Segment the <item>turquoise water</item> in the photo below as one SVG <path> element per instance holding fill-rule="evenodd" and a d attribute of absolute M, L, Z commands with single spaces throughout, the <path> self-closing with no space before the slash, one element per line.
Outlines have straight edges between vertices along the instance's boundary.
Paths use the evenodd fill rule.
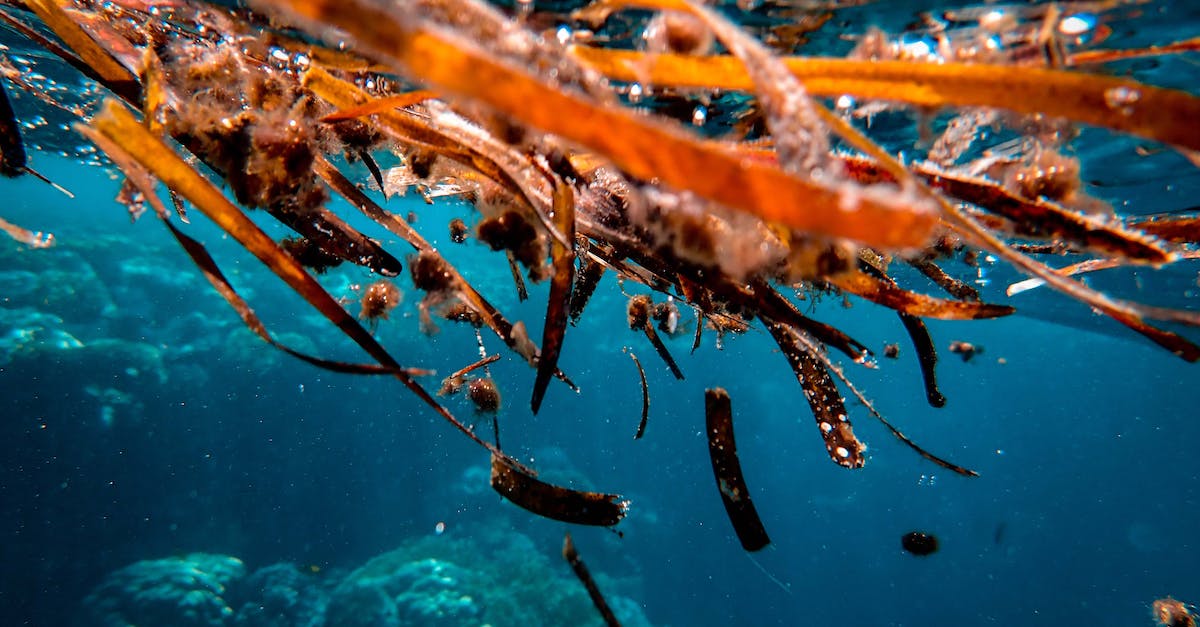
<path fill-rule="evenodd" d="M 504 398 L 499 420 L 503 448 L 557 484 L 620 493 L 632 503 L 618 530 L 571 528 L 577 546 L 626 625 L 1151 625 L 1150 604 L 1159 597 L 1200 600 L 1200 474 L 1196 368 L 1058 295 L 1037 293 L 1013 299 L 1023 315 L 985 322 L 930 322 L 947 407 L 932 410 L 925 401 L 916 359 L 894 314 L 856 299 L 824 299 L 811 311 L 881 353 L 884 343 L 901 343 L 900 358 L 846 371 L 885 416 L 926 449 L 981 473 L 963 478 L 926 462 L 896 440 L 860 406 L 849 403 L 857 432 L 869 447 L 866 467 L 852 472 L 830 463 L 801 392 L 783 357 L 761 328 L 715 345 L 711 331 L 693 355 L 690 335 L 667 341 L 687 379 L 677 382 L 625 319 L 625 298 L 609 273 L 578 326 L 568 330 L 561 368 L 581 386 L 579 395 L 553 381 L 539 415 L 526 409 L 534 372 L 509 354 L 490 368 Z M 0 623 L 15 625 L 109 624 L 141 607 L 144 625 L 586 624 L 598 618 L 559 552 L 566 525 L 536 517 L 500 499 L 488 486 L 488 456 L 393 381 L 323 372 L 271 349 L 248 332 L 151 215 L 132 224 L 113 199 L 119 186 L 106 170 L 39 152 L 30 163 L 75 193 L 73 201 L 30 177 L 2 181 L 5 220 L 56 234 L 56 247 L 37 250 L 0 239 Z M 274 333 L 296 347 L 336 359 L 362 360 L 357 349 L 205 219 L 194 214 L 187 232 L 203 242 Z M 1140 214 L 1192 206 L 1200 176 L 1171 154 L 1119 168 L 1111 155 L 1134 161 L 1129 144 L 1115 148 L 1085 133 L 1085 172 L 1101 195 Z M 751 557 L 741 550 L 715 490 L 703 428 L 703 390 L 719 385 L 731 393 L 742 469 L 773 544 Z M 519 303 L 505 263 L 477 242 L 453 245 L 444 226 L 452 216 L 472 221 L 473 209 L 451 200 L 430 206 L 410 195 L 387 204 L 397 214 L 417 212 L 416 224 L 506 315 L 540 330 L 547 285 L 530 285 L 530 300 Z M 376 333 L 402 363 L 449 373 L 479 357 L 472 330 L 445 322 L 433 337 L 420 333 L 416 305 L 420 298 L 405 273 L 398 281 L 407 298 Z M 374 280 L 365 270 L 338 268 L 320 279 L 356 313 L 354 286 Z M 1193 56 L 1138 76 L 1198 92 Z M 646 436 L 634 441 L 641 405 L 639 381 L 625 346 L 645 364 L 651 400 Z M 941 550 L 923 559 L 903 552 L 899 538 L 914 529 L 937 535 Z M 998 303 L 1015 273 L 985 262 L 982 281 Z M 403 617 L 379 623 L 377 588 L 402 599 Z M 459 397 L 446 401 L 452 411 L 490 434 L 490 423 Z M 1142 289 L 1147 300 L 1195 309 L 1189 294 Z M 969 363 L 944 350 L 955 339 L 985 348 Z M 1195 283 L 1195 262 L 1171 269 L 1170 285 Z M 356 224 L 394 250 L 405 250 L 392 236 L 366 223 Z M 493 336 L 484 337 L 489 352 L 504 348 Z M 1175 26 L 1198 24 L 1185 12 Z"/>

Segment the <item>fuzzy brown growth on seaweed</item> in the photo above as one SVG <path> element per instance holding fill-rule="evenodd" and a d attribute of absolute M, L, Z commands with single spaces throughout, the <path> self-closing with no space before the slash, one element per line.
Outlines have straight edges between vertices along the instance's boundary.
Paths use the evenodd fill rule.
<path fill-rule="evenodd" d="M 651 298 L 646 295 L 636 295 L 630 299 L 627 308 L 627 317 L 629 326 L 631 330 L 641 330 L 648 327 L 651 313 L 652 303 Z"/>
<path fill-rule="evenodd" d="M 239 202 L 249 207 L 302 211 L 316 207 L 327 201 L 328 195 L 313 172 L 315 157 L 328 149 L 330 140 L 322 125 L 316 123 L 318 105 L 296 82 L 283 73 L 265 71 L 257 67 L 234 46 L 213 46 L 203 43 L 187 42 L 168 45 L 163 54 L 164 76 L 177 101 L 166 112 L 166 129 L 205 161 L 224 175 Z"/>
<path fill-rule="evenodd" d="M 392 282 L 385 280 L 379 280 L 368 287 L 361 300 L 361 310 L 358 318 L 372 321 L 376 321 L 381 318 L 388 319 L 390 312 L 401 303 L 403 297 L 402 293 Z"/>
<path fill-rule="evenodd" d="M 317 274 L 324 274 L 331 268 L 337 267 L 344 261 L 340 258 L 326 252 L 316 243 L 306 237 L 286 237 L 279 244 L 300 263 Z"/>
<path fill-rule="evenodd" d="M 451 240 L 455 243 L 463 243 L 466 241 L 469 232 L 466 223 L 460 218 L 453 218 L 449 224 L 449 232 Z"/>
<path fill-rule="evenodd" d="M 410 271 L 414 284 L 417 288 L 427 292 L 442 292 L 453 285 L 453 275 L 443 259 L 436 252 L 428 251 L 423 251 L 409 258 Z"/>
<path fill-rule="evenodd" d="M 539 240 L 537 232 L 531 223 L 517 211 L 509 210 L 497 217 L 485 219 L 477 227 L 477 235 L 480 240 L 496 251 L 507 250 L 511 251 L 516 259 L 531 270 L 539 266 L 545 253 Z"/>
<path fill-rule="evenodd" d="M 501 407 L 501 396 L 494 380 L 489 377 L 472 379 L 468 385 L 468 397 L 474 404 L 477 412 L 484 413 L 496 413 Z"/>

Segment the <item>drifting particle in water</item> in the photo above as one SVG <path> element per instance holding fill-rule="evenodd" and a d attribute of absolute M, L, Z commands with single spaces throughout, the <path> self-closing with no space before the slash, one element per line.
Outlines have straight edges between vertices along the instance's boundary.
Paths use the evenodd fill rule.
<path fill-rule="evenodd" d="M 962 358 L 963 362 L 968 362 L 978 354 L 984 353 L 983 347 L 962 341 L 952 341 L 949 347 L 950 352 L 958 354 Z"/>
<path fill-rule="evenodd" d="M 904 535 L 901 540 L 901 544 L 905 551 L 918 556 L 927 556 L 937 551 L 939 547 L 938 539 L 933 535 L 918 531 L 914 531 Z"/>
<path fill-rule="evenodd" d="M 900 349 L 898 344 L 893 343 L 891 344 L 886 344 L 884 347 L 884 356 L 888 358 L 894 359 L 898 358 Z"/>
<path fill-rule="evenodd" d="M 1195 617 L 1183 602 L 1169 596 L 1153 602 L 1152 611 L 1156 624 L 1168 627 L 1195 627 L 1196 623 Z"/>
<path fill-rule="evenodd" d="M 440 520 L 435 526 L 435 534 L 440 535 L 444 533 L 446 529 L 446 524 Z"/>

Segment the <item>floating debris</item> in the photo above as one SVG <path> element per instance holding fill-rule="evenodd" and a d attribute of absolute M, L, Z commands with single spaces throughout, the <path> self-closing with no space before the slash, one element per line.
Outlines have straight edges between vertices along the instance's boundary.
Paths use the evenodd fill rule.
<path fill-rule="evenodd" d="M 939 547 L 939 540 L 933 535 L 918 531 L 914 531 L 906 534 L 901 538 L 901 543 L 904 550 L 914 555 L 921 556 L 928 556 L 937 551 Z"/>
<path fill-rule="evenodd" d="M 608 627 L 619 627 L 620 624 L 615 615 L 605 600 L 586 566 L 578 554 L 570 534 L 566 533 L 564 539 L 562 553 L 564 558 L 568 563 L 577 577 L 584 585 L 593 603 Z"/>
<path fill-rule="evenodd" d="M 1165 627 L 1195 627 L 1197 623 L 1195 616 L 1184 603 L 1168 596 L 1168 597 L 1154 601 L 1152 611 L 1156 624 Z"/>
<path fill-rule="evenodd" d="M 600 526 L 614 526 L 627 514 L 628 503 L 618 495 L 574 490 L 542 482 L 528 471 L 517 466 L 512 460 L 494 453 L 492 459 L 491 484 L 494 490 L 511 502 L 540 516 L 569 523 Z"/>
<path fill-rule="evenodd" d="M 977 355 L 983 353 L 983 347 L 964 341 L 952 341 L 949 347 L 950 352 L 960 355 L 963 362 L 969 362 Z"/>
<path fill-rule="evenodd" d="M 741 469 L 733 433 L 731 401 L 728 394 L 723 388 L 706 389 L 705 398 L 706 432 L 708 436 L 710 458 L 718 489 L 728 516 L 745 551 L 758 551 L 767 545 L 770 541 L 750 497 Z"/>
<path fill-rule="evenodd" d="M 640 385 L 642 393 L 642 406 L 641 415 L 635 435 L 633 439 L 641 439 L 644 434 L 648 419 L 650 402 L 648 386 L 644 369 L 640 361 L 632 351 L 626 349 L 637 369 L 639 375 Z"/>

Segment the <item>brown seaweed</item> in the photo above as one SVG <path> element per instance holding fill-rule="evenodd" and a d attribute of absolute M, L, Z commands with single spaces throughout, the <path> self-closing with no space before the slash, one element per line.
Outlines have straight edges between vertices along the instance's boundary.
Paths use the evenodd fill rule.
<path fill-rule="evenodd" d="M 626 515 L 628 504 L 619 495 L 575 490 L 542 482 L 528 471 L 516 465 L 510 458 L 493 453 L 491 468 L 491 485 L 494 490 L 509 501 L 537 515 L 567 523 L 598 526 L 614 526 Z"/>
<path fill-rule="evenodd" d="M 626 350 L 634 363 L 638 371 L 642 396 L 642 404 L 641 415 L 635 435 L 633 439 L 640 439 L 643 437 L 647 424 L 649 412 L 649 406 L 650 402 L 648 386 L 644 368 L 634 352 L 630 350 Z"/>
<path fill-rule="evenodd" d="M 898 313 L 899 317 L 916 351 L 928 403 L 935 408 L 945 407 L 946 399 L 938 388 L 936 374 L 937 352 L 927 327 L 920 318 L 904 313 Z"/>
<path fill-rule="evenodd" d="M 551 279 L 543 333 L 542 348 L 539 354 L 531 401 L 532 412 L 536 414 L 539 409 L 550 378 L 557 369 L 557 364 L 564 338 L 568 319 L 572 285 L 574 281 L 574 253 L 571 246 L 551 240 L 551 253 L 554 272 Z M 553 197 L 554 223 L 570 243 L 575 242 L 575 207 L 574 194 L 569 184 L 559 179 L 556 184 Z"/>
<path fill-rule="evenodd" d="M 602 278 L 606 268 L 604 264 L 591 258 L 587 253 L 591 247 L 586 238 L 582 238 L 579 247 L 579 268 L 575 275 L 576 279 L 572 291 L 572 295 L 569 310 L 570 318 L 572 325 L 577 324 L 587 304 Z"/>
<path fill-rule="evenodd" d="M 705 413 L 710 459 L 718 489 L 727 514 L 744 549 L 751 552 L 764 548 L 770 541 L 750 497 L 738 458 L 733 429 L 731 402 L 728 394 L 722 387 L 705 390 Z"/>
<path fill-rule="evenodd" d="M 577 577 L 585 587 L 593 603 L 608 627 L 619 627 L 620 624 L 615 615 L 603 597 L 598 587 L 582 559 L 578 554 L 569 532 L 565 534 L 562 550 L 563 557 L 568 563 Z"/>
<path fill-rule="evenodd" d="M 831 460 L 845 468 L 861 468 L 865 462 L 865 447 L 854 435 L 843 400 L 825 366 L 808 352 L 795 335 L 796 331 L 785 325 L 771 319 L 764 319 L 764 323 L 791 366 L 803 390 Z"/>
<path fill-rule="evenodd" d="M 629 326 L 631 330 L 641 330 L 651 343 L 660 357 L 668 367 L 676 379 L 683 380 L 684 376 L 682 372 L 659 335 L 651 321 L 652 302 L 649 296 L 643 295 L 637 295 L 630 299 L 627 310 Z"/>
<path fill-rule="evenodd" d="M 16 118 L 6 91 L 0 81 L 0 175 L 7 177 L 15 177 L 25 173 L 27 168 L 27 156 Z"/>

